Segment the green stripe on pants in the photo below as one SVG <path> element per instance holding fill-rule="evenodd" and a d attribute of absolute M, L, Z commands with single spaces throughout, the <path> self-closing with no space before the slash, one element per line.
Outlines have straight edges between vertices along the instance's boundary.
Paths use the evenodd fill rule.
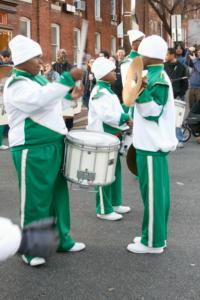
<path fill-rule="evenodd" d="M 112 212 L 113 212 L 113 210 L 112 206 L 120 206 L 122 203 L 122 183 L 121 166 L 120 157 L 118 154 L 117 160 L 115 174 L 116 180 L 110 185 L 102 187 L 102 197 L 99 191 L 99 187 L 96 188 L 97 193 L 96 196 L 96 210 L 97 214 L 108 214 Z"/>
<path fill-rule="evenodd" d="M 142 229 L 142 238 L 141 242 L 145 245 L 151 247 L 163 247 L 167 238 L 167 228 L 170 205 L 170 193 L 169 184 L 168 163 L 168 159 L 167 155 L 160 154 L 155 156 L 147 154 L 143 151 L 143 154 L 137 152 L 137 163 L 139 179 L 140 189 L 143 201 L 144 207 L 144 211 Z"/>
<path fill-rule="evenodd" d="M 60 239 L 60 243 L 58 251 L 65 251 L 70 249 L 74 244 L 74 242 L 69 235 L 70 225 L 69 197 L 67 184 L 65 178 L 61 175 L 61 170 L 63 155 L 63 142 L 60 141 L 56 143 L 47 145 L 34 147 L 30 149 L 26 149 L 17 151 L 12 151 L 12 155 L 17 172 L 20 192 L 21 196 L 21 225 L 23 226 L 37 220 L 52 216 L 56 216 L 56 223 L 59 231 Z"/>

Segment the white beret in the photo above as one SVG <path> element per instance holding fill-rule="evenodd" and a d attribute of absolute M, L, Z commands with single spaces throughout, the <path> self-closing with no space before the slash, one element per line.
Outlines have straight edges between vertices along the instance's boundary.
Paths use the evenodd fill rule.
<path fill-rule="evenodd" d="M 26 37 L 22 35 L 17 35 L 9 42 L 9 46 L 11 51 L 12 56 L 12 60 L 15 66 L 27 61 L 30 59 L 40 55 L 42 55 L 42 50 L 39 44 L 31 39 Z"/>
<path fill-rule="evenodd" d="M 146 35 L 142 32 L 138 30 L 128 30 L 127 33 L 129 37 L 130 44 L 132 44 L 133 41 L 137 41 L 136 40 L 141 38 L 145 36 Z"/>
<path fill-rule="evenodd" d="M 149 36 L 143 39 L 139 46 L 138 51 L 139 54 L 143 56 L 164 60 L 166 56 L 168 47 L 167 44 L 163 38 L 157 35 L 151 35 L 153 36 Z"/>
<path fill-rule="evenodd" d="M 117 69 L 116 68 L 115 64 L 110 60 L 104 57 L 98 57 L 94 62 L 92 65 L 91 70 L 93 72 L 96 79 L 97 80 L 101 79 L 113 70 Z"/>

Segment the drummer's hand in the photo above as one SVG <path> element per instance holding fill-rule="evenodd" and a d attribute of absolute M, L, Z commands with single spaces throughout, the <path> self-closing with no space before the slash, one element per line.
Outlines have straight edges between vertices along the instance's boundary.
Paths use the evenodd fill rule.
<path fill-rule="evenodd" d="M 133 120 L 132 119 L 127 121 L 127 125 L 131 127 L 133 126 Z"/>
<path fill-rule="evenodd" d="M 72 91 L 71 94 L 73 100 L 76 100 L 80 98 L 83 94 L 84 90 L 84 88 L 83 84 L 78 85 L 80 86 L 75 86 Z"/>
<path fill-rule="evenodd" d="M 71 75 L 75 81 L 78 81 L 82 79 L 83 74 L 83 70 L 78 68 L 73 68 L 70 72 Z"/>
<path fill-rule="evenodd" d="M 141 89 L 145 89 L 147 86 L 147 78 L 145 75 L 142 79 Z"/>

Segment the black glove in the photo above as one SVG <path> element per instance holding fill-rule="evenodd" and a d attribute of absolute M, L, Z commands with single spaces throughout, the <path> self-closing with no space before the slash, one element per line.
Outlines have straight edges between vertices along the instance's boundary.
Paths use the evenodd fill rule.
<path fill-rule="evenodd" d="M 21 254 L 33 256 L 46 258 L 53 254 L 56 250 L 58 246 L 59 241 L 57 229 L 56 231 L 55 226 L 55 219 L 53 218 L 50 218 L 34 222 L 30 224 L 29 224 L 22 229 L 22 238 L 19 250 L 17 251 Z"/>

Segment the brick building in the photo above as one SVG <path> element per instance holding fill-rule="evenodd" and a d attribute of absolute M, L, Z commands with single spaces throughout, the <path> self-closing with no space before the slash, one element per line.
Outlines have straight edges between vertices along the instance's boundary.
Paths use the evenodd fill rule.
<path fill-rule="evenodd" d="M 20 33 L 32 38 L 41 44 L 44 54 L 44 60 L 47 61 L 55 60 L 56 51 L 60 48 L 65 48 L 68 53 L 69 62 L 76 63 L 78 53 L 80 44 L 80 31 L 82 18 L 87 19 L 89 23 L 88 37 L 87 41 L 86 52 L 95 55 L 101 50 L 107 50 L 113 55 L 120 42 L 117 36 L 117 27 L 119 23 L 121 8 L 121 0 L 115 0 L 111 1 L 103 0 L 90 0 L 84 1 L 62 0 L 58 1 L 46 0 L 20 0 L 18 1 L 0 1 L 0 16 L 4 17 L 4 23 L 0 18 L 0 31 L 4 37 L 0 38 L 0 50 L 6 47 L 9 39 L 14 36 Z"/>
<path fill-rule="evenodd" d="M 88 0 L 84 1 L 66 0 L 61 0 L 57 1 L 53 0 L 0 0 L 0 50 L 6 48 L 11 37 L 20 33 L 32 38 L 40 43 L 44 52 L 44 61 L 49 62 L 55 59 L 57 49 L 64 48 L 67 50 L 70 63 L 76 63 L 80 45 L 80 33 L 82 18 L 87 19 L 89 23 L 88 40 L 87 38 L 86 52 L 95 55 L 101 50 L 107 50 L 113 55 L 118 46 L 122 44 L 122 40 L 119 36 L 119 27 L 122 27 L 122 7 L 124 2 L 130 1 L 130 3 L 134 0 Z M 135 0 L 137 17 L 140 29 L 147 35 L 152 34 L 158 34 L 164 37 L 172 45 L 170 38 L 164 29 L 161 21 L 149 5 L 146 0 Z M 186 44 L 199 43 L 200 17 L 200 10 L 194 10 L 186 15 L 182 20 L 183 38 Z"/>

